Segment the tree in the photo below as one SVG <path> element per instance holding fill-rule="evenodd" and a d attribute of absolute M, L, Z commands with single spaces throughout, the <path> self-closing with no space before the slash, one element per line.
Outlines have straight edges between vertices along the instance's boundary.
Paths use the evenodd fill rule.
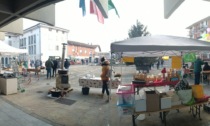
<path fill-rule="evenodd" d="M 132 28 L 130 28 L 128 33 L 129 37 L 129 38 L 140 37 L 145 36 L 149 36 L 150 34 L 147 30 L 147 26 L 145 26 L 142 24 L 137 20 L 136 23 L 137 24 L 130 27 Z"/>
<path fill-rule="evenodd" d="M 135 25 L 132 25 L 128 32 L 128 34 L 129 38 L 140 37 L 144 36 L 148 36 L 152 35 L 147 31 L 147 26 L 145 26 L 142 24 L 137 20 Z M 137 70 L 143 69 L 147 68 L 146 69 L 149 67 L 151 67 L 151 65 L 155 63 L 157 58 L 155 57 L 135 57 L 134 59 L 134 63 L 136 67 Z"/>

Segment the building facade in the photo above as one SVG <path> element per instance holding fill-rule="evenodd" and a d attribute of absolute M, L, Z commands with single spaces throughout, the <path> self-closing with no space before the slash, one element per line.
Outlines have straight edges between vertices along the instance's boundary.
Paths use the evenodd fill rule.
<path fill-rule="evenodd" d="M 72 41 L 68 41 L 68 57 L 71 59 L 87 59 L 90 61 L 88 62 L 93 62 L 93 60 L 96 56 L 96 52 L 100 52 L 101 50 L 100 46 L 98 45 L 87 44 L 79 42 Z"/>
<path fill-rule="evenodd" d="M 189 28 L 189 37 L 195 39 L 199 39 L 201 38 L 203 34 L 207 34 L 207 28 L 210 28 L 210 16 L 209 16 L 205 18 L 199 21 L 198 21 L 187 27 L 188 30 Z"/>
<path fill-rule="evenodd" d="M 51 26 L 48 25 L 43 23 L 39 23 L 39 24 L 33 26 L 29 28 L 24 30 L 24 34 L 22 35 L 13 35 L 8 33 L 6 36 L 5 42 L 12 46 L 22 49 L 26 49 L 28 50 L 28 54 L 23 54 L 19 56 L 19 59 L 25 61 L 29 61 L 27 60 L 34 61 L 37 59 L 40 60 L 44 63 L 49 57 L 49 56 L 62 57 L 63 46 L 62 43 L 66 43 L 67 44 L 69 30 L 64 29 L 62 28 Z M 65 51 L 65 59 L 67 56 L 67 48 Z"/>
<path fill-rule="evenodd" d="M 209 41 L 210 43 L 210 16 L 209 16 L 205 18 L 196 22 L 186 28 L 189 29 L 189 37 L 193 39 L 203 40 L 204 41 Z M 202 53 L 203 60 L 204 59 L 208 59 L 209 61 L 210 57 L 210 52 L 206 52 Z"/>

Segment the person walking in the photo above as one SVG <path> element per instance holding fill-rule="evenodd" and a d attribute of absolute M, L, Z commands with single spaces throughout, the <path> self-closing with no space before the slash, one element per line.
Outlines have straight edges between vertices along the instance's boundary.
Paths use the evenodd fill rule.
<path fill-rule="evenodd" d="M 67 58 L 64 63 L 65 70 L 66 68 L 68 70 L 70 66 L 70 63 Z"/>
<path fill-rule="evenodd" d="M 205 63 L 199 58 L 201 57 L 197 55 L 196 57 L 196 61 L 194 63 L 194 73 L 195 79 L 194 77 L 195 81 L 194 79 L 196 85 L 199 85 L 200 83 L 200 74 L 202 70 L 201 66 Z"/>
<path fill-rule="evenodd" d="M 53 63 L 50 58 L 45 62 L 45 66 L 47 71 L 47 80 L 49 76 L 51 79 L 51 70 L 53 66 Z"/>
<path fill-rule="evenodd" d="M 53 69 L 53 73 L 52 77 L 54 77 L 55 76 L 56 78 L 56 73 L 58 66 L 58 62 L 55 58 L 55 60 L 53 60 L 53 67 L 52 67 Z"/>
<path fill-rule="evenodd" d="M 108 97 L 109 98 L 105 101 L 108 102 L 109 102 L 110 97 L 109 97 L 108 82 L 110 77 L 108 75 L 110 71 L 109 64 L 109 62 L 108 61 L 104 61 L 102 60 L 104 59 L 100 60 L 104 62 L 102 62 L 102 72 L 100 76 L 102 81 L 102 85 L 103 83 L 102 88 L 102 99 L 106 90 L 106 93 Z"/>

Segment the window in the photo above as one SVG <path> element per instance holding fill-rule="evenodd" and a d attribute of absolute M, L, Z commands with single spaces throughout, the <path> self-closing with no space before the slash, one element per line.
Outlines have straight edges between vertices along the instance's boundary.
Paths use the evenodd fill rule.
<path fill-rule="evenodd" d="M 4 57 L 2 57 L 1 60 L 2 62 L 0 63 L 4 64 Z"/>
<path fill-rule="evenodd" d="M 34 35 L 34 45 L 36 42 L 36 35 Z"/>
<path fill-rule="evenodd" d="M 6 56 L 5 60 L 5 64 L 8 64 L 8 58 Z"/>
<path fill-rule="evenodd" d="M 85 55 L 87 53 L 86 49 L 85 51 Z"/>
<path fill-rule="evenodd" d="M 34 45 L 34 54 L 36 54 L 36 45 Z"/>
<path fill-rule="evenodd" d="M 31 54 L 33 54 L 34 50 L 33 46 L 31 46 Z"/>
<path fill-rule="evenodd" d="M 29 51 L 28 49 L 29 52 L 27 53 L 31 54 L 31 49 L 29 45 Z"/>
<path fill-rule="evenodd" d="M 59 50 L 59 46 L 57 44 L 56 48 L 57 52 Z"/>
<path fill-rule="evenodd" d="M 74 48 L 73 50 L 72 48 L 72 52 L 75 52 Z"/>
<path fill-rule="evenodd" d="M 26 43 L 26 38 L 24 38 L 24 42 L 22 43 Z"/>
<path fill-rule="evenodd" d="M 31 36 L 31 44 L 33 44 L 33 36 Z"/>
<path fill-rule="evenodd" d="M 30 36 L 28 36 L 28 42 L 30 46 Z"/>

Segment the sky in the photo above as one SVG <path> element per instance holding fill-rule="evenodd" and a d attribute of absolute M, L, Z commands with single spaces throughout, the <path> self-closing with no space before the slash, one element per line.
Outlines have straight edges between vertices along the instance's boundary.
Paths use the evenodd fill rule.
<path fill-rule="evenodd" d="M 86 0 L 86 14 L 83 18 L 82 14 L 82 10 L 79 6 L 79 0 L 65 0 L 56 4 L 56 22 L 55 26 L 70 30 L 68 37 L 69 40 L 80 42 L 88 44 L 99 45 L 101 46 L 102 52 L 106 52 L 110 51 L 110 43 L 128 38 L 128 32 L 132 25 L 136 24 L 136 20 L 138 20 L 144 25 L 148 27 L 148 31 L 153 35 L 170 35 L 188 37 L 188 31 L 186 28 L 192 24 L 210 15 L 208 14 L 210 11 L 210 2 L 199 0 L 185 0 L 180 6 L 168 19 L 164 19 L 164 11 L 163 4 L 164 0 L 112 0 L 116 7 L 120 16 L 120 18 L 116 15 L 114 10 L 109 10 L 109 18 L 105 20 L 104 24 L 98 23 L 97 16 L 89 13 L 89 0 Z M 24 20 L 24 29 L 34 25 L 38 22 L 28 20 Z"/>

